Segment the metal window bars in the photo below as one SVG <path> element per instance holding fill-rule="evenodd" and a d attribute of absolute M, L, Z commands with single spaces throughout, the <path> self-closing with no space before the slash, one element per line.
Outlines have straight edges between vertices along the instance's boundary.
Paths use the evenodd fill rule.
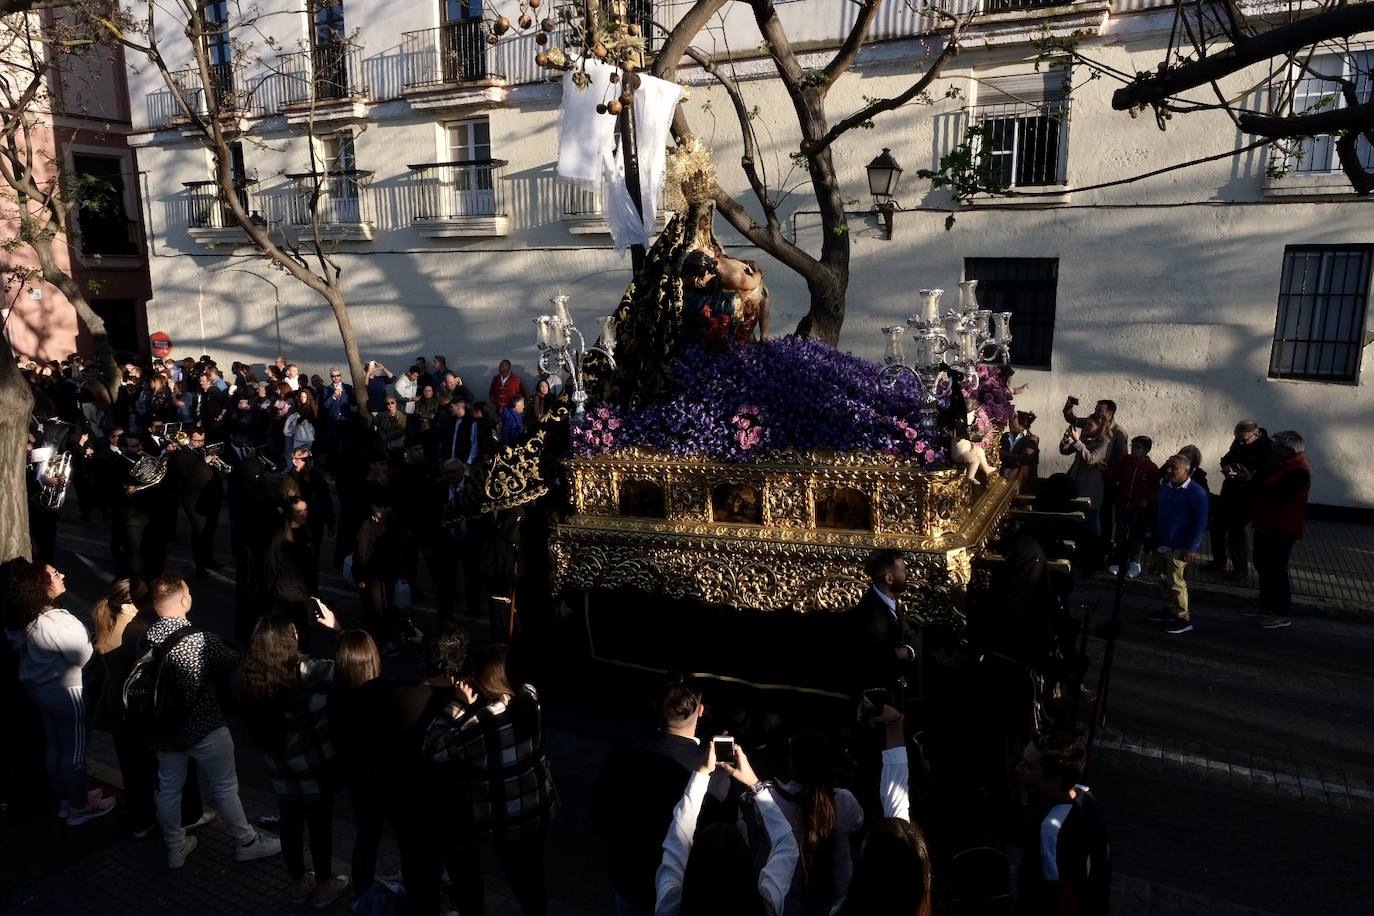
<path fill-rule="evenodd" d="M 504 79 L 504 75 L 496 72 L 489 57 L 490 48 L 486 40 L 486 26 L 481 18 L 473 18 L 448 22 L 436 28 L 402 33 L 402 55 L 404 63 L 404 86 L 409 89 L 434 87 L 446 84 L 472 82 L 490 79 Z"/>
<path fill-rule="evenodd" d="M 968 110 L 969 122 L 983 131 L 979 144 L 980 157 L 991 181 L 1006 188 L 1061 185 L 1066 183 L 1066 145 L 1070 100 L 1064 98 L 1035 103 L 1019 102 L 976 106 Z"/>
<path fill-rule="evenodd" d="M 320 226 L 353 226 L 372 223 L 370 186 L 371 171 L 349 169 L 336 171 L 288 173 L 284 176 L 296 184 L 295 193 L 286 197 L 286 220 L 289 225 L 299 227 L 312 225 L 317 215 Z"/>
<path fill-rule="evenodd" d="M 413 194 L 414 219 L 418 221 L 447 220 L 504 214 L 502 171 L 507 164 L 506 160 L 489 159 L 483 160 L 440 162 L 408 165 L 410 183 Z"/>
<path fill-rule="evenodd" d="M 361 46 L 351 41 L 340 40 L 317 44 L 311 48 L 282 56 L 279 62 L 282 85 L 280 104 L 284 106 L 302 105 L 312 101 L 321 102 L 365 98 L 367 92 L 362 73 Z"/>
<path fill-rule="evenodd" d="M 218 182 L 211 180 L 183 183 L 186 189 L 185 204 L 185 223 L 188 229 L 231 229 L 239 227 L 227 199 Z M 255 214 L 261 215 L 262 210 L 258 194 L 247 187 L 251 182 L 245 182 L 235 190 L 239 205 L 251 216 Z"/>
<path fill-rule="evenodd" d="M 1313 55 L 1305 68 L 1298 68 L 1292 92 L 1291 111 L 1294 115 L 1347 107 L 1340 79 L 1354 81 L 1356 94 L 1361 102 L 1368 102 L 1374 95 L 1374 52 L 1355 52 L 1347 54 Z M 1336 149 L 1337 137 L 1333 135 L 1319 135 L 1299 139 L 1289 158 L 1289 168 L 1295 173 L 1307 174 L 1341 172 Z M 1368 171 L 1374 171 L 1374 143 L 1362 136 L 1357 140 L 1360 163 Z"/>
<path fill-rule="evenodd" d="M 1269 371 L 1269 377 L 1334 382 L 1354 382 L 1358 377 L 1360 359 L 1363 348 L 1374 245 L 1347 246 L 1289 246 L 1285 252 Z"/>

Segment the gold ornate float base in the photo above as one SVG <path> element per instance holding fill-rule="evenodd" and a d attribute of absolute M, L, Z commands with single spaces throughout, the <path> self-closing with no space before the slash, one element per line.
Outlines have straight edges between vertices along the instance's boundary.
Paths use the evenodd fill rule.
<path fill-rule="evenodd" d="M 556 528 L 552 540 L 555 588 L 624 588 L 757 610 L 836 611 L 853 607 L 868 586 L 862 563 L 874 548 L 897 548 L 906 554 L 910 566 L 907 614 L 926 625 L 962 625 L 963 592 L 970 579 L 972 555 L 990 540 L 1012 503 L 1016 486 L 998 476 L 984 484 L 970 484 L 959 470 L 933 471 L 865 456 L 790 456 L 744 465 L 639 453 L 623 453 L 565 462 L 575 514 Z"/>

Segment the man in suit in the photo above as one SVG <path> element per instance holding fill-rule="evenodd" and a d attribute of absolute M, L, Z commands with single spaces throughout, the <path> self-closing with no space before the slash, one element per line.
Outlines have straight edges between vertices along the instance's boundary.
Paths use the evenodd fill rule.
<path fill-rule="evenodd" d="M 223 441 L 230 407 L 228 396 L 216 386 L 211 372 L 204 372 L 200 377 L 201 396 L 197 402 L 198 423 L 205 431 L 207 441 Z"/>
<path fill-rule="evenodd" d="M 218 470 L 207 458 L 205 453 L 206 437 L 202 429 L 196 428 L 189 435 L 189 447 L 175 449 L 170 456 L 171 469 L 174 475 L 178 500 L 191 525 L 191 545 L 197 576 L 204 578 L 210 571 L 222 568 L 213 557 L 213 543 L 223 500 L 223 486 Z"/>
<path fill-rule="evenodd" d="M 896 598 L 905 590 L 907 582 L 907 564 L 900 550 L 890 549 L 873 550 L 864 564 L 872 585 L 849 615 L 853 645 L 853 685 L 860 689 L 883 687 L 889 689 L 889 703 L 899 708 L 906 685 L 905 673 L 915 662 L 919 636 L 898 608 Z"/>
<path fill-rule="evenodd" d="M 323 454 L 332 461 L 350 441 L 351 423 L 357 412 L 357 406 L 352 385 L 344 383 L 340 367 L 330 367 L 329 379 L 320 402 L 320 438 L 325 440 Z"/>

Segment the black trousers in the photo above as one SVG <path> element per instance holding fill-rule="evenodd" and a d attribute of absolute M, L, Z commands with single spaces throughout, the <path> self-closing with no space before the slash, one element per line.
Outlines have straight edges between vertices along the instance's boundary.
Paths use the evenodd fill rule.
<path fill-rule="evenodd" d="M 299 878 L 305 874 L 304 853 L 304 834 L 308 824 L 313 872 L 317 880 L 322 883 L 332 877 L 331 870 L 333 843 L 333 793 L 326 792 L 320 799 L 308 802 L 278 798 L 280 817 L 279 825 L 283 859 L 291 878 Z"/>
<path fill-rule="evenodd" d="M 524 837 L 518 840 L 493 842 L 493 849 L 509 884 L 519 903 L 524 916 L 545 916 L 547 909 L 547 892 L 544 869 L 545 832 L 541 830 L 536 834 Z"/>
<path fill-rule="evenodd" d="M 1288 567 L 1291 551 L 1297 540 L 1279 533 L 1265 530 L 1256 530 L 1254 534 L 1254 562 L 1259 578 L 1259 603 L 1262 608 L 1275 615 L 1286 616 L 1291 609 L 1291 584 Z"/>
<path fill-rule="evenodd" d="M 1211 538 L 1212 560 L 1213 564 L 1224 564 L 1229 557 L 1233 570 L 1239 573 L 1245 572 L 1248 565 L 1247 534 L 1246 529 L 1249 519 L 1250 507 L 1237 501 L 1234 497 L 1221 496 L 1217 502 L 1211 525 Z"/>
<path fill-rule="evenodd" d="M 364 783 L 352 784 L 349 789 L 355 823 L 355 841 L 351 867 L 352 882 L 358 896 L 365 893 L 375 881 L 377 859 L 383 836 L 383 829 L 386 818 L 384 800 L 379 787 Z"/>
<path fill-rule="evenodd" d="M 198 574 L 214 566 L 213 550 L 214 540 L 219 518 L 220 506 L 213 504 L 206 506 L 183 505 L 191 526 L 191 546 L 194 563 Z"/>
<path fill-rule="evenodd" d="M 126 514 L 116 520 L 116 533 L 120 544 L 119 575 L 142 580 L 147 582 L 161 575 L 165 564 L 166 552 L 166 538 L 164 530 L 145 514 Z"/>
<path fill-rule="evenodd" d="M 475 916 L 484 912 L 483 895 L 484 891 L 477 843 L 466 830 L 458 829 L 435 806 L 413 805 L 392 806 L 389 812 L 395 826 L 402 859 L 402 875 L 407 897 L 407 910 L 410 916 L 437 916 L 440 912 L 440 887 L 443 870 L 448 872 L 454 904 L 460 916 Z"/>
<path fill-rule="evenodd" d="M 29 507 L 29 526 L 34 564 L 50 563 L 54 557 L 57 533 L 58 513 L 45 509 L 30 502 Z"/>
<path fill-rule="evenodd" d="M 136 830 L 157 826 L 156 803 L 156 788 L 158 769 L 156 753 L 147 747 L 146 741 L 126 728 L 121 727 L 112 732 L 114 747 L 124 784 L 124 800 L 129 824 Z M 183 827 L 193 824 L 204 814 L 194 761 L 189 761 L 187 776 L 183 789 L 181 810 Z"/>

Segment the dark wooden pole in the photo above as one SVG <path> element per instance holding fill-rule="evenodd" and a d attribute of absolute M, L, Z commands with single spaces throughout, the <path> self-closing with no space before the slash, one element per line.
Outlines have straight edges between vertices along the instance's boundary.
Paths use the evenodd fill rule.
<path fill-rule="evenodd" d="M 618 121 L 626 181 L 630 199 L 643 222 L 644 208 L 637 151 L 637 141 L 633 105 L 625 105 L 618 116 Z M 644 264 L 646 253 L 645 246 L 637 244 L 631 246 L 632 268 L 637 280 Z M 637 88 L 638 83 L 637 74 L 626 74 L 625 79 L 628 83 L 631 79 Z"/>

